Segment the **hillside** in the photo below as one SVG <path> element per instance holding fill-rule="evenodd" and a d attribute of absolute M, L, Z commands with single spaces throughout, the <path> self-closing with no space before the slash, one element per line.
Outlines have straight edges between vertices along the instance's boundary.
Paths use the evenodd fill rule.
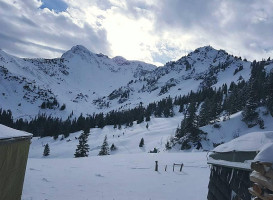
<path fill-rule="evenodd" d="M 59 58 L 53 59 L 30 59 L 14 57 L 0 50 L 0 107 L 6 110 L 10 109 L 12 111 L 14 118 L 22 117 L 29 120 L 39 114 L 45 113 L 49 115 L 66 118 L 73 111 L 74 116 L 79 116 L 81 113 L 86 114 L 105 112 L 116 109 L 124 109 L 133 108 L 141 102 L 145 105 L 151 102 L 160 100 L 169 96 L 173 97 L 208 87 L 221 87 L 225 82 L 228 86 L 233 80 L 236 84 L 239 80 L 248 80 L 250 76 L 250 62 L 242 60 L 229 54 L 222 50 L 217 50 L 209 46 L 202 47 L 185 56 L 174 62 L 169 62 L 165 65 L 161 67 L 156 66 L 137 61 L 129 61 L 121 57 L 110 58 L 102 54 L 95 54 L 91 52 L 83 46 L 78 45 L 73 47 Z"/>
<path fill-rule="evenodd" d="M 1 51 L 1 76 L 2 76 L 0 88 L 2 92 L 0 108 L 0 122 L 14 128 L 27 131 L 41 137 L 52 136 L 56 139 L 61 134 L 66 138 L 73 132 L 90 129 L 95 130 L 103 129 L 112 136 L 109 127 L 120 130 L 124 127 L 137 133 L 139 126 L 150 122 L 151 118 L 169 126 L 169 133 L 161 132 L 165 141 L 160 146 L 148 148 L 158 148 L 162 150 L 168 138 L 169 145 L 178 149 L 185 150 L 193 148 L 209 150 L 218 145 L 248 132 L 252 129 L 272 129 L 271 125 L 273 112 L 273 87 L 272 60 L 255 61 L 251 62 L 228 54 L 222 50 L 216 50 L 210 46 L 201 47 L 174 62 L 169 62 L 160 68 L 138 61 L 129 61 L 121 57 L 110 58 L 101 54 L 94 54 L 79 44 L 63 54 L 61 58 L 51 59 L 23 59 L 11 56 Z M 141 130 L 144 134 L 148 130 Z M 169 134 L 174 134 L 171 139 Z"/>

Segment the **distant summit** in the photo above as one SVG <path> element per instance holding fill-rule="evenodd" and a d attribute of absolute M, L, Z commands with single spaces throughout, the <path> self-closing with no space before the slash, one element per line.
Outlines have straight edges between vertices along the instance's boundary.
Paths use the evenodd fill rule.
<path fill-rule="evenodd" d="M 88 60 L 93 58 L 94 54 L 85 47 L 81 45 L 77 45 L 75 46 L 74 46 L 69 50 L 62 55 L 61 58 L 71 58 L 75 56 L 79 56 L 83 59 L 84 59 Z"/>

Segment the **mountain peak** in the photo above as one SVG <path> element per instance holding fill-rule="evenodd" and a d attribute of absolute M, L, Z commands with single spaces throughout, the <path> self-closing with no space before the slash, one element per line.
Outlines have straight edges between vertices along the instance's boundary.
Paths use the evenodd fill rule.
<path fill-rule="evenodd" d="M 76 45 L 71 48 L 71 49 L 64 53 L 61 57 L 64 58 L 71 58 L 75 56 L 76 54 L 76 56 L 80 56 L 81 58 L 90 59 L 90 57 L 93 57 L 93 53 L 87 49 L 87 48 L 82 45 Z"/>
<path fill-rule="evenodd" d="M 85 46 L 81 45 L 76 45 L 72 47 L 71 50 L 71 51 L 75 52 L 79 51 L 80 52 L 87 52 L 85 51 L 90 52 Z"/>
<path fill-rule="evenodd" d="M 111 59 L 118 65 L 129 65 L 130 63 L 128 60 L 121 56 L 117 56 Z"/>
<path fill-rule="evenodd" d="M 223 50 L 218 50 L 209 45 L 201 47 L 200 47 L 196 49 L 190 53 L 186 56 L 185 56 L 180 59 L 187 58 L 191 58 L 195 60 L 203 60 L 208 58 L 212 58 L 220 57 L 228 54 L 227 53 L 227 52 Z"/>
<path fill-rule="evenodd" d="M 196 49 L 193 51 L 194 53 L 199 52 L 204 52 L 215 51 L 219 51 L 217 50 L 211 46 L 209 45 L 205 45 L 207 46 L 200 47 Z"/>

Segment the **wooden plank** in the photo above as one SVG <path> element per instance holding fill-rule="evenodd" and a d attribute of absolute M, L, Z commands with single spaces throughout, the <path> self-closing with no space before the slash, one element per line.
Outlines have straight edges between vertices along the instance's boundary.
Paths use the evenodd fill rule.
<path fill-rule="evenodd" d="M 262 195 L 257 193 L 252 189 L 254 188 L 249 188 L 249 191 L 252 195 L 257 197 L 263 200 L 273 200 L 273 194 L 266 194 Z"/>
<path fill-rule="evenodd" d="M 257 183 L 270 190 L 273 191 L 273 180 L 269 179 L 270 178 L 264 177 L 261 173 L 254 171 L 250 174 L 250 180 L 253 182 Z"/>
<path fill-rule="evenodd" d="M 258 183 L 254 183 L 253 185 L 253 189 L 256 193 L 261 194 L 262 194 L 263 191 L 261 187 Z"/>
<path fill-rule="evenodd" d="M 271 164 L 272 163 L 266 163 L 256 162 L 252 162 L 251 165 L 251 169 L 255 170 L 256 171 L 269 178 L 273 179 L 273 170 Z"/>
<path fill-rule="evenodd" d="M 252 169 L 262 174 L 266 173 L 265 172 L 264 165 L 260 164 L 262 163 L 256 162 L 252 162 L 251 165 L 251 169 Z"/>

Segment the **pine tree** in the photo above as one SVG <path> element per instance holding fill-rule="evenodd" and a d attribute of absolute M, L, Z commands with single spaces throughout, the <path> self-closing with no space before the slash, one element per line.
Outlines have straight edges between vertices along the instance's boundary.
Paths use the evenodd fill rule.
<path fill-rule="evenodd" d="M 49 156 L 50 154 L 50 149 L 48 143 L 47 143 L 44 148 L 43 156 Z"/>
<path fill-rule="evenodd" d="M 103 143 L 101 147 L 101 149 L 98 155 L 101 156 L 106 155 L 110 155 L 109 150 L 109 146 L 107 140 L 107 136 L 105 136 Z"/>
<path fill-rule="evenodd" d="M 255 81 L 252 77 L 251 80 L 249 82 L 249 86 L 248 99 L 245 108 L 243 109 L 242 116 L 243 116 L 242 121 L 244 121 L 247 125 L 250 128 L 258 124 L 259 115 L 257 111 L 256 110 L 258 106 L 258 100 Z"/>
<path fill-rule="evenodd" d="M 79 139 L 79 145 L 77 145 L 77 148 L 75 154 L 74 153 L 75 158 L 80 157 L 88 157 L 89 147 L 89 145 L 87 144 L 89 133 L 89 131 L 85 130 L 87 131 L 85 131 L 80 135 L 78 139 Z"/>
<path fill-rule="evenodd" d="M 144 139 L 142 137 L 139 144 L 139 147 L 143 147 L 144 145 Z"/>
<path fill-rule="evenodd" d="M 113 143 L 110 148 L 111 151 L 113 151 L 117 150 L 117 147 L 113 144 L 115 143 Z"/>
<path fill-rule="evenodd" d="M 147 122 L 151 120 L 150 117 L 149 113 L 148 115 L 147 113 L 145 121 Z"/>
<path fill-rule="evenodd" d="M 267 92 L 266 97 L 266 105 L 272 117 L 273 115 L 273 73 L 272 73 L 268 76 L 267 80 L 266 89 Z"/>
<path fill-rule="evenodd" d="M 169 141 L 167 141 L 166 145 L 165 143 L 165 148 L 166 150 L 170 150 L 172 148 Z"/>
<path fill-rule="evenodd" d="M 190 103 L 190 105 L 188 108 L 184 118 L 181 122 L 181 124 L 180 128 L 177 128 L 175 137 L 176 141 L 178 141 L 182 143 L 181 150 L 182 148 L 182 150 L 191 148 L 191 147 L 190 143 L 194 145 L 196 145 L 201 141 L 203 133 L 204 135 L 205 133 L 201 130 L 199 129 L 198 124 L 198 119 L 195 113 L 196 111 L 195 103 Z"/>

